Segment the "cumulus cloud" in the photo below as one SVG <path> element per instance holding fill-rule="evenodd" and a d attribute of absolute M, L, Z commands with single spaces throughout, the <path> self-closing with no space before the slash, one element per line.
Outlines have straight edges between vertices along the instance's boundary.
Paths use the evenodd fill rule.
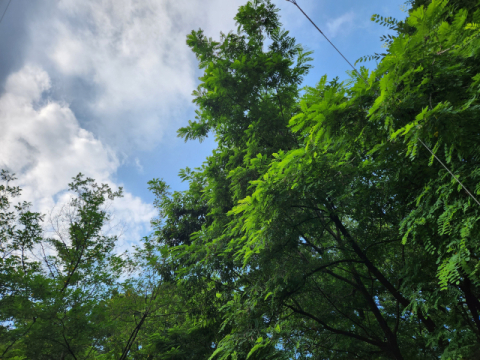
<path fill-rule="evenodd" d="M 67 104 L 49 100 L 45 95 L 51 88 L 51 80 L 47 73 L 39 67 L 29 65 L 8 77 L 4 92 L 0 97 L 0 142 L 2 146 L 0 154 L 0 167 L 16 173 L 23 191 L 23 198 L 34 203 L 36 211 L 47 212 L 55 205 L 67 201 L 68 195 L 65 190 L 72 177 L 81 171 L 99 182 L 107 183 L 114 188 L 119 186 L 111 179 L 120 164 L 115 152 L 100 141 L 90 132 L 81 128 L 74 114 Z M 154 213 L 152 206 L 144 203 L 138 198 L 127 192 L 124 198 L 114 202 L 111 209 L 118 221 L 126 224 L 125 237 L 137 237 L 144 234 Z"/>
<path fill-rule="evenodd" d="M 58 73 L 63 82 L 75 82 L 79 80 L 88 87 L 87 94 L 81 94 L 79 85 L 65 86 L 72 94 L 62 94 L 79 103 L 89 113 L 85 119 L 81 118 L 82 124 L 115 149 L 127 153 L 133 150 L 149 150 L 161 140 L 170 141 L 164 134 L 172 135 L 179 126 L 179 121 L 186 121 L 186 110 L 191 109 L 191 94 L 196 85 L 196 60 L 185 42 L 186 35 L 201 26 L 209 36 L 218 36 L 221 30 L 235 29 L 233 18 L 239 5 L 243 4 L 244 0 L 207 0 L 203 1 L 171 0 L 160 1 L 156 0 L 63 0 L 49 2 L 49 17 L 38 18 L 31 26 L 33 44 L 38 44 L 30 49 L 32 55 L 42 53 L 46 54 L 43 60 L 50 71 Z"/>
<path fill-rule="evenodd" d="M 24 19 L 29 37 L 15 62 L 29 64 L 9 76 L 3 83 L 3 92 L 0 96 L 0 144 L 0 167 L 9 169 L 16 173 L 23 188 L 24 198 L 34 202 L 37 211 L 47 212 L 68 200 L 67 185 L 78 172 L 115 187 L 122 185 L 114 181 L 117 171 L 122 165 L 135 163 L 135 168 L 141 173 L 144 166 L 138 156 L 145 150 L 150 150 L 161 141 L 170 142 L 178 127 L 188 120 L 187 114 L 191 109 L 191 92 L 196 86 L 198 73 L 196 60 L 185 43 L 186 35 L 194 29 L 203 28 L 208 36 L 219 37 L 219 32 L 235 28 L 233 17 L 244 0 L 209 0 L 201 1 L 179 0 L 44 0 L 31 2 L 36 11 L 30 9 Z M 150 219 L 154 214 L 153 207 L 127 192 L 123 198 L 115 201 L 111 208 L 116 220 L 125 231 L 124 241 L 134 241 L 147 233 Z"/>

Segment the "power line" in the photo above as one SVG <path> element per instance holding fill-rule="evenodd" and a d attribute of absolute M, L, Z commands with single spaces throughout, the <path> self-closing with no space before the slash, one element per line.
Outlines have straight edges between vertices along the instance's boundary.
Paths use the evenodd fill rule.
<path fill-rule="evenodd" d="M 1 18 L 0 19 L 0 25 L 7 11 L 12 0 L 9 0 L 9 1 L 3 13 Z"/>
<path fill-rule="evenodd" d="M 342 57 L 352 68 L 363 81 L 368 85 L 367 81 L 360 73 L 348 60 L 341 52 L 328 38 L 303 10 L 298 4 L 296 0 L 285 0 L 295 5 L 304 15 L 325 38 L 332 46 Z M 480 203 L 472 194 L 459 180 L 453 173 L 433 152 L 421 139 L 418 139 L 420 142 L 434 157 L 450 174 L 462 187 L 473 200 L 480 206 Z"/>
<path fill-rule="evenodd" d="M 310 18 L 303 10 L 298 4 L 296 0 L 285 0 L 295 5 L 314 26 L 324 37 L 331 45 L 343 58 L 357 74 L 360 78 L 362 78 L 364 82 L 368 85 L 368 82 L 361 74 L 348 60 L 342 53 L 329 39 L 320 29 Z"/>
<path fill-rule="evenodd" d="M 435 158 L 451 175 L 463 188 L 472 199 L 479 205 L 480 205 L 480 203 L 472 194 L 459 180 L 448 168 L 433 152 L 421 139 L 418 139 L 423 146 L 432 154 Z"/>

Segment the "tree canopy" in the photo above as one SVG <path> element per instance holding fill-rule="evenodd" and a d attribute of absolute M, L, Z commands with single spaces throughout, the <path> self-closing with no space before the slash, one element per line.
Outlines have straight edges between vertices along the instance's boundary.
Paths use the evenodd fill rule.
<path fill-rule="evenodd" d="M 7 171 L 2 173 L 0 212 L 0 358 L 18 359 L 477 359 L 480 346 L 480 139 L 480 8 L 475 1 L 414 1 L 404 23 L 377 15 L 372 18 L 396 32 L 383 38 L 388 46 L 375 69 L 362 68 L 345 82 L 323 76 L 315 87 L 301 87 L 314 59 L 281 26 L 278 10 L 269 0 L 254 0 L 239 8 L 236 18 L 239 31 L 223 34 L 216 42 L 199 30 L 187 35 L 187 43 L 197 58 L 203 74 L 194 95 L 197 117 L 177 133 L 188 142 L 214 135 L 217 147 L 199 168 L 181 170 L 180 177 L 190 185 L 187 191 L 172 191 L 162 179 L 153 179 L 148 185 L 156 197 L 157 218 L 152 220 L 153 231 L 132 253 L 119 255 L 114 251 L 116 238 L 102 233 L 109 216 L 102 206 L 122 194 L 80 175 L 69 185 L 75 195 L 55 218 L 56 235 L 48 237 L 42 227 L 43 216 L 30 211 L 29 204 L 9 205 L 20 189 L 10 185 L 14 178 Z"/>

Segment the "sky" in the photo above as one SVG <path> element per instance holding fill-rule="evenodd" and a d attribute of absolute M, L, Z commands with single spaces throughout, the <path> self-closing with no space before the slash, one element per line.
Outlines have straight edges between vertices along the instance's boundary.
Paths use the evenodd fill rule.
<path fill-rule="evenodd" d="M 124 187 L 124 197 L 111 204 L 110 210 L 123 229 L 119 247 L 127 249 L 150 231 L 150 219 L 156 215 L 147 183 L 152 178 L 162 178 L 175 190 L 185 190 L 188 186 L 177 177 L 179 169 L 199 167 L 215 146 L 212 135 L 202 143 L 194 141 L 186 143 L 176 136 L 176 130 L 195 117 L 192 92 L 198 85 L 200 73 L 196 59 L 185 43 L 187 33 L 202 28 L 209 37 L 218 38 L 221 32 L 237 31 L 233 17 L 246 0 L 11 0 L 0 27 L 0 168 L 16 173 L 18 183 L 23 189 L 23 198 L 32 202 L 36 211 L 47 213 L 62 206 L 68 199 L 68 182 L 80 172 L 114 188 Z M 405 0 L 296 0 L 299 4 L 352 63 L 360 57 L 382 51 L 380 37 L 388 31 L 370 20 L 373 14 L 405 19 Z M 303 85 L 315 85 L 325 73 L 330 78 L 347 79 L 348 65 L 292 4 L 283 0 L 272 0 L 279 7 L 282 24 L 305 48 L 313 51 L 313 67 Z M 0 17 L 4 13 L 9 0 L 0 0 Z"/>

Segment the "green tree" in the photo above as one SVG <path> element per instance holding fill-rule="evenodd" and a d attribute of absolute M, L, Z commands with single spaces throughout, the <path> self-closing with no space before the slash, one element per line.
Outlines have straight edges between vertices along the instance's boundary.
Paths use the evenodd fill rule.
<path fill-rule="evenodd" d="M 309 53 L 304 52 L 286 32 L 281 30 L 276 9 L 269 1 L 258 1 L 241 6 L 236 18 L 239 28 L 239 33 L 222 34 L 219 43 L 206 38 L 202 31 L 193 32 L 187 38 L 187 43 L 195 53 L 204 72 L 199 88 L 194 92 L 195 102 L 199 108 L 196 121 L 179 130 L 179 135 L 187 139 L 202 139 L 210 130 L 214 132 L 218 147 L 200 171 L 182 173 L 184 180 L 190 181 L 190 191 L 183 193 L 175 193 L 170 197 L 161 192 L 159 200 L 162 222 L 158 223 L 157 240 L 172 251 L 172 271 L 185 283 L 197 282 L 197 295 L 207 291 L 218 304 L 212 310 L 201 315 L 208 321 L 213 318 L 215 323 L 224 320 L 225 306 L 242 292 L 241 288 L 246 285 L 244 278 L 249 271 L 243 267 L 243 261 L 221 253 L 229 246 L 230 237 L 224 231 L 230 220 L 227 214 L 237 202 L 250 192 L 250 181 L 256 179 L 264 170 L 250 167 L 250 162 L 254 160 L 259 152 L 269 156 L 283 148 L 293 148 L 297 146 L 297 139 L 287 127 L 289 119 L 298 112 L 299 86 L 308 69 Z M 258 338 L 246 333 L 242 352 L 246 355 Z M 234 325 L 224 323 L 219 332 L 228 334 Z M 198 233 L 194 242 L 190 236 L 193 232 Z M 177 248 L 181 253 L 177 258 Z M 267 36 L 270 44 L 266 44 Z"/>
<path fill-rule="evenodd" d="M 106 185 L 98 185 L 91 179 L 79 174 L 69 186 L 74 195 L 69 203 L 51 218 L 55 236 L 46 237 L 40 223 L 43 219 L 40 214 L 29 212 L 27 203 L 15 206 L 15 211 L 9 211 L 11 198 L 20 195 L 20 188 L 8 185 L 15 177 L 4 171 L 2 175 L 2 188 L 1 209 L 2 291 L 0 295 L 2 332 L 0 351 L 2 358 L 55 359 L 74 359 L 87 358 L 95 350 L 100 339 L 107 334 L 109 321 L 104 316 L 105 302 L 116 287 L 124 262 L 114 251 L 116 237 L 102 235 L 102 228 L 110 217 L 103 207 L 106 201 L 121 196 L 121 189 L 115 193 Z"/>
<path fill-rule="evenodd" d="M 219 146 L 199 170 L 182 173 L 191 186 L 187 192 L 160 196 L 161 220 L 157 236 L 171 262 L 173 274 L 183 281 L 199 274 L 207 287 L 214 281 L 222 304 L 217 314 L 225 320 L 220 331 L 227 331 L 213 354 L 220 359 L 267 358 L 376 358 L 380 359 L 471 358 L 479 342 L 478 241 L 478 205 L 422 145 L 420 140 L 440 156 L 439 149 L 445 149 L 444 162 L 468 188 L 478 193 L 478 100 L 478 9 L 459 9 L 443 1 L 432 1 L 428 7 L 418 6 L 407 19 L 408 32 L 400 28 L 376 71 L 361 70 L 368 83 L 355 77 L 347 84 L 322 79 L 315 88 L 308 88 L 300 101 L 298 84 L 308 67 L 304 62 L 308 58 L 280 28 L 275 8 L 269 1 L 254 1 L 240 8 L 236 18 L 241 33 L 224 35 L 220 44 L 206 39 L 200 30 L 187 38 L 205 72 L 194 101 L 199 107 L 197 120 L 178 132 L 187 139 L 201 138 L 214 131 Z M 263 41 L 268 35 L 272 42 L 267 51 Z"/>

